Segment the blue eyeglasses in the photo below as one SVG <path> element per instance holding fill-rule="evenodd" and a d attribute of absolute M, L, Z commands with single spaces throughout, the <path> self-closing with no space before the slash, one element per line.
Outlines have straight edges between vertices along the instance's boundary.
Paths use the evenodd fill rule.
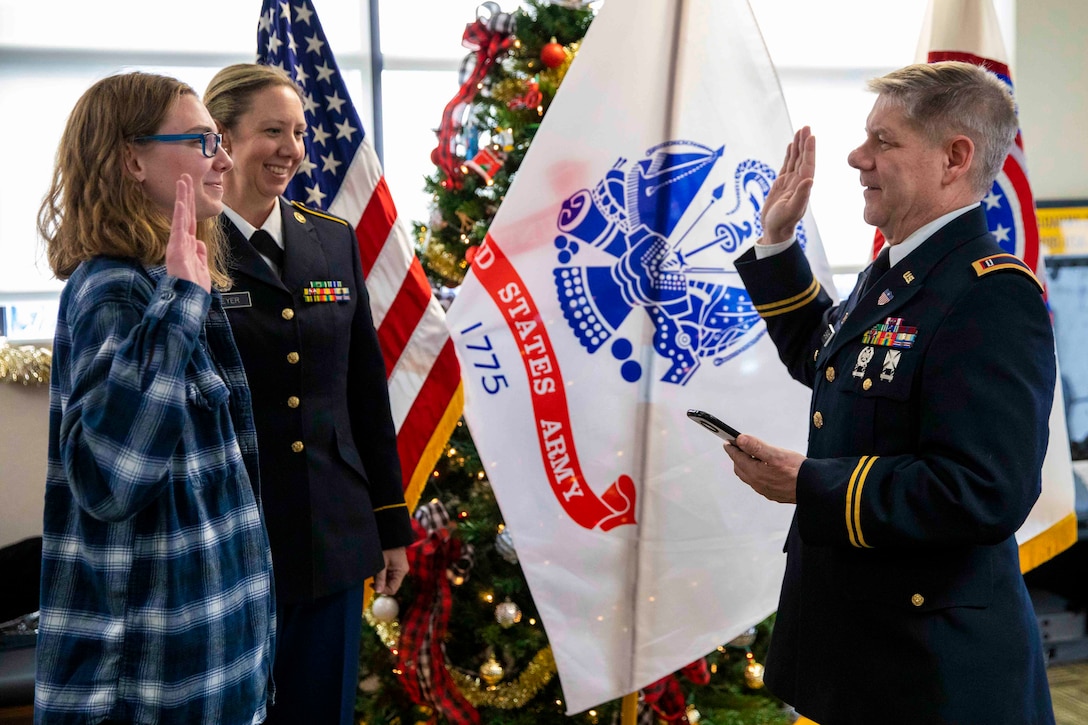
<path fill-rule="evenodd" d="M 209 132 L 205 133 L 169 134 L 143 136 L 134 138 L 133 142 L 174 142 L 200 140 L 202 155 L 208 158 L 213 158 L 217 153 L 222 143 L 222 134 L 218 133 Z"/>

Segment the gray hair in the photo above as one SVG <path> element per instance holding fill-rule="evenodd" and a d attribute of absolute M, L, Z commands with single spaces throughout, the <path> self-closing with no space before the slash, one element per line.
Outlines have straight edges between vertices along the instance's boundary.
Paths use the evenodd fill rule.
<path fill-rule="evenodd" d="M 971 63 L 955 61 L 910 65 L 868 82 L 868 89 L 893 102 L 903 110 L 906 119 L 935 144 L 942 143 L 951 136 L 961 134 L 970 138 L 974 145 L 977 164 L 971 169 L 969 178 L 975 191 L 982 197 L 988 192 L 1001 169 L 1018 130 L 1015 104 L 1008 86 L 995 74 Z"/>

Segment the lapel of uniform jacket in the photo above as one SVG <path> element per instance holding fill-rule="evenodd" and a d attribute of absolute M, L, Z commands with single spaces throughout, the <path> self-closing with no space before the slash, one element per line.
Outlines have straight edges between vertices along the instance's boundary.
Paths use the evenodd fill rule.
<path fill-rule="evenodd" d="M 283 284 L 269 266 L 241 232 L 230 220 L 226 215 L 222 214 L 220 218 L 221 225 L 226 233 L 230 252 L 230 264 L 232 275 L 241 274 L 258 280 L 262 283 L 282 288 Z"/>
<path fill-rule="evenodd" d="M 844 346 L 858 339 L 865 330 L 895 315 L 896 310 L 900 309 L 924 286 L 927 275 L 946 256 L 959 246 L 988 232 L 985 214 L 979 207 L 955 219 L 933 234 L 926 242 L 897 264 L 891 267 L 887 275 L 860 298 L 820 357 L 827 360 Z M 891 299 L 882 305 L 877 303 L 883 293 L 890 293 Z"/>
<path fill-rule="evenodd" d="M 316 228 L 308 217 L 299 210 L 288 203 L 281 202 L 282 224 L 285 247 L 285 268 L 283 274 L 283 283 L 291 290 L 298 291 L 311 285 L 311 281 L 327 279 L 329 275 L 334 273 L 329 266 L 326 255 Z"/>

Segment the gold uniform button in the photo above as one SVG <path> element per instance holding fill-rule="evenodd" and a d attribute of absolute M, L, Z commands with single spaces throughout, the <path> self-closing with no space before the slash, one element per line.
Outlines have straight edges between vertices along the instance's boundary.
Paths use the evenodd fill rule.
<path fill-rule="evenodd" d="M 298 407 L 300 403 L 300 399 L 296 396 L 290 396 L 287 400 L 288 407 L 293 409 Z"/>
<path fill-rule="evenodd" d="M 923 596 L 918 593 L 914 593 L 911 598 L 911 602 L 914 606 L 919 607 L 923 605 L 925 600 Z"/>
<path fill-rule="evenodd" d="M 287 361 L 291 364 L 295 364 L 299 361 L 300 357 L 297 352 L 290 352 L 287 356 Z"/>
<path fill-rule="evenodd" d="M 871 379 L 866 378 L 863 382 L 862 386 L 863 390 L 867 391 L 871 388 L 873 383 Z"/>
<path fill-rule="evenodd" d="M 829 366 L 825 372 L 825 376 L 826 380 L 830 383 L 834 381 L 836 373 L 834 368 Z"/>
<path fill-rule="evenodd" d="M 301 453 L 304 449 L 304 444 L 300 441 L 296 441 L 291 444 L 291 448 L 293 452 L 297 453 Z"/>
<path fill-rule="evenodd" d="M 282 318 L 286 320 L 292 320 L 295 314 L 293 308 L 284 308 L 281 313 Z"/>
<path fill-rule="evenodd" d="M 823 424 L 823 417 L 821 412 L 818 411 L 813 414 L 813 423 L 816 428 L 822 428 Z"/>

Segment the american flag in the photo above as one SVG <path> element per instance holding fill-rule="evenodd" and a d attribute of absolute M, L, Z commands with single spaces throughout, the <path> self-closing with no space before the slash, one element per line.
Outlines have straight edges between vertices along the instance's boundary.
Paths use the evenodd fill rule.
<path fill-rule="evenodd" d="M 407 504 L 413 509 L 431 471 L 462 413 L 463 397 L 459 365 L 441 307 L 434 298 L 423 268 L 414 254 L 406 226 L 399 220 L 379 161 L 349 97 L 348 90 L 310 0 L 264 0 L 257 35 L 257 62 L 282 68 L 297 81 L 304 93 L 304 108 L 309 129 L 306 141 L 307 154 L 286 192 L 287 197 L 345 219 L 355 228 L 374 319 L 385 362 Z"/>
<path fill-rule="evenodd" d="M 1027 571 L 1051 558 L 1077 541 L 1077 521 L 1074 509 L 1073 477 L 1069 457 L 1068 437 L 1061 397 L 1061 374 L 1059 368 L 1059 384 L 1055 391 L 1056 403 L 1050 419 L 1050 440 L 1042 470 L 1042 492 L 1027 520 L 1017 533 L 1022 570 Z M 919 41 L 918 60 L 929 62 L 957 60 L 981 65 L 999 76 L 1012 92 L 1012 85 L 998 19 L 991 0 L 930 0 Z M 990 230 L 1004 250 L 1019 257 L 1035 274 L 1041 285 L 1045 283 L 1044 258 L 1039 249 L 1039 237 L 1033 195 L 1027 178 L 1022 136 L 1018 131 L 1001 171 L 988 194 L 982 201 Z"/>

